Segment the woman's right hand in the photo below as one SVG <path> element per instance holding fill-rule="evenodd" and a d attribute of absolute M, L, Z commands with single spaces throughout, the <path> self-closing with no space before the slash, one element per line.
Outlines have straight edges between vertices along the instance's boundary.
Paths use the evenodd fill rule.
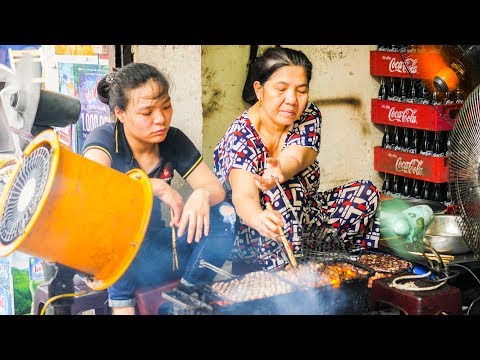
<path fill-rule="evenodd" d="M 277 211 L 274 210 L 264 209 L 257 217 L 255 229 L 263 236 L 271 239 L 276 240 L 280 234 L 280 230 L 283 226 L 284 222 L 282 215 Z"/>
<path fill-rule="evenodd" d="M 151 179 L 152 187 L 152 193 L 156 196 L 170 208 L 173 210 L 174 215 L 170 222 L 169 226 L 178 226 L 183 212 L 184 204 L 182 196 L 171 186 L 163 180 L 154 178 Z"/>

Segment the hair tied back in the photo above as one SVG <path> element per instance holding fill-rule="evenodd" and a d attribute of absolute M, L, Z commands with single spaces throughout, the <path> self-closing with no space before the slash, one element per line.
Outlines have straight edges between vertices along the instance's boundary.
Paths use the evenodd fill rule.
<path fill-rule="evenodd" d="M 106 82 L 110 85 L 112 85 L 115 77 L 115 74 L 113 73 L 111 73 L 107 75 L 106 78 Z"/>

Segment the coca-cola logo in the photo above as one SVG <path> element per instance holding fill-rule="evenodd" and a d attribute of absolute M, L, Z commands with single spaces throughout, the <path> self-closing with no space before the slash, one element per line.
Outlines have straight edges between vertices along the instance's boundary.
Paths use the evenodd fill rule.
<path fill-rule="evenodd" d="M 389 71 L 391 72 L 404 73 L 416 74 L 417 72 L 417 65 L 418 59 L 406 58 L 408 59 L 402 60 L 398 60 L 398 61 L 394 58 L 392 58 L 389 63 Z"/>
<path fill-rule="evenodd" d="M 415 124 L 417 123 L 416 112 L 417 114 L 417 109 L 407 108 L 404 110 L 396 110 L 395 107 L 391 107 L 389 111 L 388 116 L 389 121 L 392 121 Z"/>
<path fill-rule="evenodd" d="M 399 157 L 396 162 L 395 166 L 395 170 L 398 172 L 402 172 L 408 174 L 413 174 L 419 176 L 423 176 L 423 168 L 422 166 L 424 161 L 422 160 L 417 159 L 413 159 L 409 161 L 403 161 L 402 157 Z"/>

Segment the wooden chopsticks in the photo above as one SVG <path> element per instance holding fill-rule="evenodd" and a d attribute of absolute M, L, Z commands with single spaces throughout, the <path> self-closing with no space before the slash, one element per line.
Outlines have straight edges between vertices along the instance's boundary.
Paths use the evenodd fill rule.
<path fill-rule="evenodd" d="M 172 226 L 172 259 L 173 265 L 172 267 L 174 272 L 175 271 L 178 269 L 178 259 L 176 245 L 176 233 L 175 226 Z M 171 219 L 173 219 L 174 215 L 173 210 L 171 207 L 170 212 Z"/>
<path fill-rule="evenodd" d="M 297 267 L 297 263 L 293 253 L 290 247 L 290 245 L 286 236 L 281 226 L 277 226 L 280 233 L 280 236 L 284 250 L 290 262 L 293 267 Z M 266 205 L 269 210 L 273 210 L 272 204 L 267 202 Z"/>

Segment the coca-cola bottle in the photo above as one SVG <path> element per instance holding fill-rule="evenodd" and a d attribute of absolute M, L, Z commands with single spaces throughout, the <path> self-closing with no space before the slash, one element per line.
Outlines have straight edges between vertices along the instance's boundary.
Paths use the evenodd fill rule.
<path fill-rule="evenodd" d="M 384 177 L 384 181 L 382 187 L 382 193 L 386 195 L 390 193 L 392 186 L 392 175 L 393 174 L 385 173 Z"/>
<path fill-rule="evenodd" d="M 420 199 L 422 194 L 423 181 L 416 179 L 413 180 L 412 188 L 410 194 L 411 197 L 415 199 Z"/>
<path fill-rule="evenodd" d="M 402 137 L 403 133 L 403 129 L 400 127 L 396 126 L 395 128 L 394 126 L 393 145 L 393 150 L 397 151 L 401 151 L 403 145 L 403 141 Z"/>
<path fill-rule="evenodd" d="M 442 103 L 442 96 L 440 92 L 436 91 L 435 90 L 432 94 L 432 97 L 430 103 L 432 105 L 441 105 Z"/>
<path fill-rule="evenodd" d="M 411 79 L 410 86 L 408 93 L 408 95 L 406 101 L 410 103 L 414 103 L 418 102 L 418 92 L 416 83 L 416 79 Z"/>
<path fill-rule="evenodd" d="M 452 92 L 447 90 L 443 99 L 443 104 L 448 105 L 454 103 L 454 99 L 455 93 Z"/>
<path fill-rule="evenodd" d="M 406 128 L 404 129 L 403 144 L 401 150 L 405 152 L 409 152 L 410 150 L 412 135 L 412 129 L 410 128 Z"/>
<path fill-rule="evenodd" d="M 444 197 L 442 189 L 442 185 L 439 183 L 435 183 L 433 187 L 432 196 L 432 200 L 435 201 L 442 202 L 444 201 Z"/>
<path fill-rule="evenodd" d="M 390 77 L 390 84 L 389 89 L 388 100 L 394 101 L 398 101 L 398 95 L 399 91 L 397 83 L 396 78 L 392 77 L 391 79 Z"/>
<path fill-rule="evenodd" d="M 433 150 L 433 156 L 442 157 L 440 156 L 445 156 L 445 149 L 446 145 L 444 144 L 443 137 L 441 132 L 438 131 L 434 133 Z"/>
<path fill-rule="evenodd" d="M 407 80 L 403 78 L 402 77 L 400 81 L 399 96 L 399 101 L 404 102 L 405 102 L 407 98 L 408 90 Z"/>
<path fill-rule="evenodd" d="M 451 188 L 448 182 L 446 186 L 447 187 L 446 192 L 444 204 L 447 206 L 452 206 L 453 204 L 451 190 Z"/>
<path fill-rule="evenodd" d="M 392 186 L 392 190 L 391 191 L 393 196 L 397 197 L 401 197 L 402 196 L 403 188 L 403 177 L 402 177 L 398 175 L 394 175 Z"/>
<path fill-rule="evenodd" d="M 378 99 L 383 100 L 387 100 L 388 98 L 389 93 L 388 88 L 386 84 L 385 79 L 384 77 L 381 77 L 380 84 L 380 86 L 378 94 Z"/>
<path fill-rule="evenodd" d="M 423 138 L 422 145 L 420 151 L 420 153 L 421 155 L 430 156 L 433 154 L 433 145 L 431 141 L 430 135 L 430 131 L 424 130 L 423 134 Z"/>
<path fill-rule="evenodd" d="M 450 156 L 451 154 L 451 132 L 446 132 L 446 151 L 445 156 Z"/>
<path fill-rule="evenodd" d="M 431 200 L 432 194 L 432 183 L 427 181 L 424 181 L 423 190 L 422 188 L 421 198 L 427 200 Z"/>
<path fill-rule="evenodd" d="M 422 131 L 417 129 L 413 129 L 412 132 L 412 136 L 409 149 L 409 152 L 415 154 L 420 154 L 420 150 L 422 145 Z"/>
<path fill-rule="evenodd" d="M 382 140 L 382 147 L 386 149 L 390 149 L 392 146 L 392 142 L 390 126 L 389 125 L 385 125 L 385 129 L 384 134 Z"/>
<path fill-rule="evenodd" d="M 404 180 L 402 195 L 403 198 L 407 198 L 407 199 L 411 198 L 411 194 L 413 182 L 413 179 L 411 178 L 405 177 Z"/>
<path fill-rule="evenodd" d="M 418 102 L 424 104 L 429 104 L 430 102 L 430 96 L 431 98 L 430 92 L 427 87 L 424 81 L 421 81 L 421 82 L 418 95 Z"/>
<path fill-rule="evenodd" d="M 463 91 L 459 88 L 456 89 L 455 99 L 455 103 L 463 103 L 465 99 L 465 95 Z"/>

